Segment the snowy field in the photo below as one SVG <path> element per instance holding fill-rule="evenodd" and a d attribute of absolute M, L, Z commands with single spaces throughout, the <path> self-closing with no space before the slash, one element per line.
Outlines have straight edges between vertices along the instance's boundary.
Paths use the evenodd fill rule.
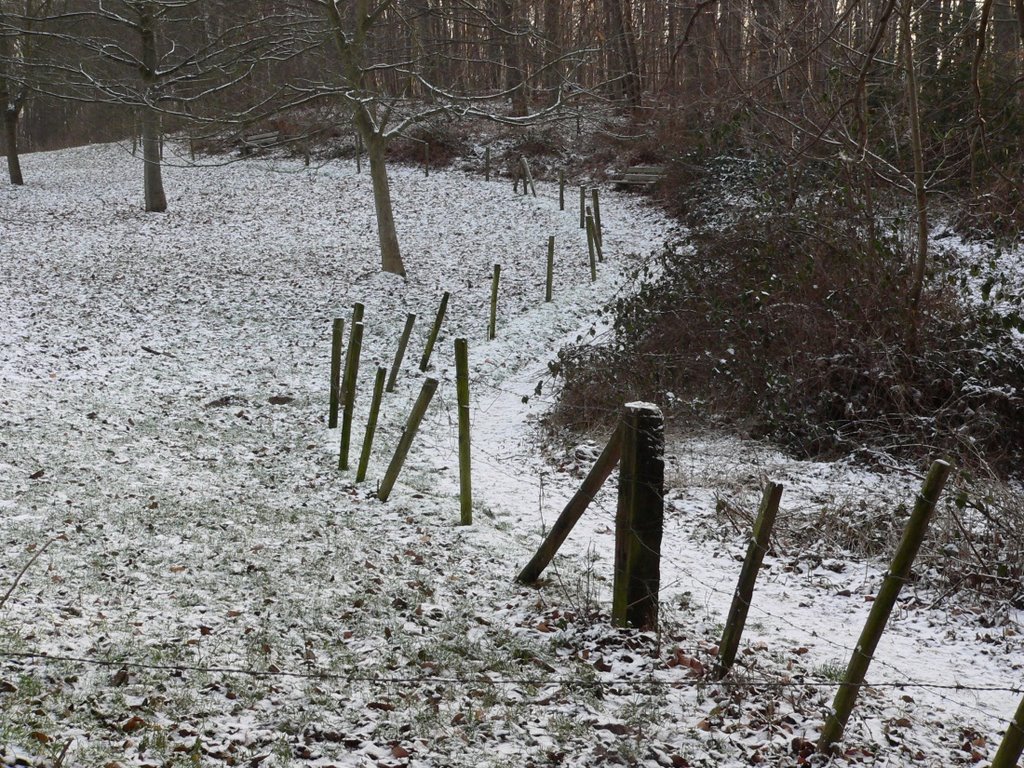
<path fill-rule="evenodd" d="M 549 405 L 550 387 L 534 393 L 559 345 L 590 333 L 598 306 L 629 285 L 621 272 L 661 247 L 674 225 L 635 197 L 607 193 L 601 200 L 606 260 L 592 284 L 574 195 L 560 213 L 554 185 L 538 183 L 539 198 L 513 196 L 510 183 L 447 172 L 392 168 L 393 196 L 408 281 L 379 273 L 369 178 L 344 161 L 310 169 L 291 161 L 263 159 L 201 169 L 167 168 L 168 214 L 142 213 L 140 162 L 116 144 L 24 157 L 27 187 L 0 189 L 0 580 L 0 765 L 127 766 L 727 766 L 804 764 L 885 567 L 776 550 L 760 576 L 739 665 L 728 684 L 707 678 L 740 566 L 746 531 L 722 537 L 716 503 L 753 511 L 763 479 L 786 485 L 781 514 L 812 521 L 825 507 L 871 528 L 870 510 L 912 503 L 918 479 L 899 475 L 880 477 L 843 465 L 797 463 L 759 446 L 710 435 L 669 446 L 661 633 L 619 632 L 608 627 L 615 500 L 609 483 L 536 589 L 512 582 L 602 446 L 594 443 L 552 458 L 539 447 L 536 423 Z M 1018 701 L 1023 653 L 1016 614 L 995 626 L 921 588 L 907 588 L 882 644 L 837 764 L 948 766 L 990 758 Z M 376 363 L 390 366 L 407 311 L 419 316 L 396 390 L 385 396 L 367 482 L 337 469 L 339 431 L 326 428 L 331 320 L 349 316 L 354 301 L 367 307 L 351 463 L 358 458 Z M 459 526 L 453 339 L 470 340 L 475 525 Z M 373 496 L 425 376 L 441 382 L 394 493 L 386 504 Z M 443 291 L 452 298 L 428 374 L 417 370 L 429 326 Z M 491 272 L 503 265 L 497 340 L 486 341 Z M 547 236 L 556 236 L 555 301 L 543 303 Z"/>

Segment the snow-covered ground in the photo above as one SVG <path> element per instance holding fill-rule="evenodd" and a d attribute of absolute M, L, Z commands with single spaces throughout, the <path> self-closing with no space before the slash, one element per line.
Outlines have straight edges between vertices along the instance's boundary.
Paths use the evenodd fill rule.
<path fill-rule="evenodd" d="M 512 582 L 602 446 L 585 446 L 553 463 L 539 449 L 535 422 L 549 408 L 549 387 L 534 393 L 560 343 L 589 333 L 598 306 L 628 286 L 622 272 L 661 246 L 674 225 L 634 197 L 606 193 L 602 199 L 605 262 L 593 284 L 574 196 L 560 212 L 554 185 L 539 183 L 537 198 L 513 195 L 508 181 L 395 167 L 392 192 L 409 281 L 379 273 L 369 178 L 342 161 L 307 170 L 295 161 L 264 159 L 197 169 L 171 163 L 166 172 L 170 211 L 160 216 L 140 212 L 141 163 L 118 144 L 24 157 L 27 187 L 0 191 L 0 569 L 0 765 L 127 766 L 203 765 L 414 766 L 634 765 L 717 766 L 801 764 L 813 744 L 885 566 L 778 550 L 767 559 L 751 609 L 740 665 L 724 685 L 707 678 L 746 544 L 743 529 L 723 537 L 716 504 L 752 511 L 764 478 L 785 483 L 782 516 L 827 524 L 824 508 L 871 525 L 871 511 L 913 501 L 916 478 L 873 475 L 849 466 L 793 462 L 764 447 L 712 435 L 670 444 L 659 634 L 608 628 L 615 488 L 603 490 L 537 589 Z M 993 627 L 919 589 L 907 589 L 877 655 L 839 763 L 945 766 L 989 757 L 1018 700 L 1023 652 L 1016 620 Z M 407 311 L 419 316 L 396 390 L 385 396 L 367 483 L 337 469 L 339 431 L 326 428 L 331 320 L 349 316 L 354 301 L 367 308 L 351 464 L 359 457 L 375 364 L 390 365 Z M 475 524 L 459 527 L 453 338 L 470 340 Z M 427 375 L 441 383 L 391 499 L 383 504 L 373 495 Z M 439 299 L 448 290 L 452 300 L 427 374 L 417 366 Z M 497 340 L 486 341 L 491 273 L 502 264 Z M 556 236 L 555 301 L 544 304 L 544 266 L 548 235 Z"/>

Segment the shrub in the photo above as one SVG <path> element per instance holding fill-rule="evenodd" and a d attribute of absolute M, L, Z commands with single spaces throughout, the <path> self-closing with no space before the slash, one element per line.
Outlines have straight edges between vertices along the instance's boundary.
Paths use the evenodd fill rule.
<path fill-rule="evenodd" d="M 615 340 L 603 346 L 579 345 L 563 348 L 555 366 L 565 381 L 556 421 L 577 428 L 610 419 L 624 401 L 640 398 L 663 402 L 671 412 L 703 423 L 724 418 L 757 435 L 767 436 L 801 456 L 826 458 L 853 453 L 868 457 L 884 454 L 908 460 L 947 454 L 965 463 L 988 462 L 1006 472 L 1024 456 L 1024 361 L 1009 327 L 1022 321 L 995 311 L 995 304 L 966 302 L 947 265 L 938 265 L 921 302 L 919 331 L 912 334 L 906 310 L 911 260 L 894 237 L 870 243 L 864 223 L 841 197 L 817 193 L 799 196 L 794 206 L 777 199 L 763 181 L 743 198 L 731 197 L 731 214 L 702 204 L 708 186 L 701 182 L 688 203 L 695 226 L 688 244 L 671 248 L 635 275 L 636 291 L 609 306 Z M 745 159 L 703 171 L 705 176 L 725 178 L 733 189 L 739 175 L 765 176 L 771 166 Z"/>

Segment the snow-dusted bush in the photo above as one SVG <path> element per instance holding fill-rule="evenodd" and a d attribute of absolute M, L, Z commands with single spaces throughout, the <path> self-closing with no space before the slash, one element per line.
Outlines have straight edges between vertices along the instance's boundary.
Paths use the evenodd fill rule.
<path fill-rule="evenodd" d="M 990 304 L 967 301 L 957 284 L 937 267 L 922 299 L 919 329 L 915 333 L 907 310 L 911 257 L 894 237 L 870 236 L 862 217 L 851 211 L 842 197 L 815 193 L 795 197 L 795 204 L 764 183 L 695 217 L 688 247 L 668 248 L 658 264 L 637 275 L 638 290 L 609 307 L 616 332 L 612 345 L 576 346 L 563 349 L 558 365 L 565 379 L 562 418 L 581 427 L 628 398 L 646 398 L 675 402 L 675 411 L 699 422 L 726 417 L 750 432 L 767 436 L 802 456 L 831 457 L 855 453 L 867 458 L 883 455 L 916 461 L 950 455 L 962 464 L 988 464 L 1008 472 L 1019 467 L 1024 448 L 1024 356 L 1015 341 L 1012 318 L 996 312 Z M 723 174 L 763 173 L 765 166 L 730 163 L 716 171 Z"/>

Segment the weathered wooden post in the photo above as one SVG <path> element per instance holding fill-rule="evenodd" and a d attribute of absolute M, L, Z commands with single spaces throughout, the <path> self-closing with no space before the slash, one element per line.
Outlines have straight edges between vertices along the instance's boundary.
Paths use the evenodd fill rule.
<path fill-rule="evenodd" d="M 334 318 L 332 328 L 332 341 L 330 365 L 330 394 L 328 427 L 332 429 L 337 427 L 340 396 L 341 376 L 341 354 L 343 342 L 344 318 Z"/>
<path fill-rule="evenodd" d="M 566 182 L 564 170 L 559 170 L 559 211 L 565 211 L 565 190 Z"/>
<path fill-rule="evenodd" d="M 609 441 L 579 488 L 564 508 L 539 549 L 531 560 L 521 571 L 515 580 L 526 585 L 538 579 L 566 538 L 619 462 L 621 451 L 621 426 L 613 432 Z"/>
<path fill-rule="evenodd" d="M 770 537 L 779 506 L 783 489 L 780 484 L 768 483 L 764 491 L 751 539 L 736 590 L 732 602 L 719 648 L 714 674 L 715 679 L 722 679 L 733 666 L 749 609 L 758 572 L 764 557 L 770 546 Z"/>
<path fill-rule="evenodd" d="M 524 179 L 524 195 L 527 194 L 527 184 L 529 187 L 529 191 L 532 192 L 532 196 L 536 198 L 537 196 L 536 190 L 534 182 L 527 158 L 525 157 L 521 157 L 521 163 Z"/>
<path fill-rule="evenodd" d="M 593 219 L 589 212 L 586 215 L 586 231 L 588 252 L 592 283 L 597 280 L 597 273 L 596 266 L 597 262 L 596 255 L 596 246 L 593 231 Z"/>
<path fill-rule="evenodd" d="M 586 225 L 587 231 L 588 249 L 596 254 L 596 260 L 603 263 L 603 253 L 600 241 L 597 235 L 597 229 L 591 208 L 587 205 L 586 212 Z"/>
<path fill-rule="evenodd" d="M 385 366 L 378 366 L 376 374 L 370 409 L 363 442 L 360 459 L 355 480 L 358 484 L 365 479 L 377 423 L 384 385 L 386 370 Z"/>
<path fill-rule="evenodd" d="M 445 314 L 450 295 L 446 290 L 443 295 L 432 327 L 420 362 L 420 370 L 426 372 L 429 365 L 429 361 L 441 327 Z"/>
<path fill-rule="evenodd" d="M 991 768 L 1016 768 L 1024 748 L 1024 699 L 1022 699 L 1013 718 L 1007 727 L 1006 731 L 990 767 Z"/>
<path fill-rule="evenodd" d="M 484 166 L 485 174 L 485 181 L 489 181 L 491 173 L 491 151 L 489 146 L 485 148 Z"/>
<path fill-rule="evenodd" d="M 433 378 L 427 378 L 424 382 L 420 393 L 414 405 L 393 457 L 387 469 L 377 494 L 380 501 L 386 501 L 389 497 L 406 458 L 416 433 L 429 405 L 431 399 L 438 386 L 438 380 Z"/>
<path fill-rule="evenodd" d="M 472 525 L 471 441 L 470 424 L 468 347 L 466 338 L 456 338 L 454 343 L 456 370 L 456 381 L 458 420 L 458 440 L 460 483 L 460 521 L 462 525 Z"/>
<path fill-rule="evenodd" d="M 487 336 L 488 340 L 493 340 L 496 336 L 496 323 L 498 296 L 501 266 L 498 264 L 493 265 L 493 272 L 491 293 L 490 306 L 490 316 Z"/>
<path fill-rule="evenodd" d="M 599 197 L 599 191 L 597 187 L 591 189 L 592 195 L 592 207 L 595 226 L 595 234 L 596 240 L 599 245 L 603 243 L 603 231 L 601 221 Z"/>
<path fill-rule="evenodd" d="M 553 297 L 553 278 L 554 260 L 555 240 L 555 236 L 549 236 L 547 254 L 546 279 L 546 283 L 545 302 L 551 302 Z"/>
<path fill-rule="evenodd" d="M 386 390 L 389 393 L 394 391 L 396 383 L 415 321 L 416 317 L 415 313 L 407 313 L 406 322 L 398 344 L 392 367 L 387 379 Z"/>
<path fill-rule="evenodd" d="M 339 459 L 339 469 L 348 470 L 348 454 L 350 446 L 351 431 L 356 393 L 356 385 L 363 332 L 364 327 L 362 322 L 354 322 L 352 326 L 343 384 L 343 404 Z"/>
<path fill-rule="evenodd" d="M 579 189 L 579 195 L 580 203 L 579 207 L 580 219 L 579 229 L 586 229 L 586 186 L 581 185 Z"/>
<path fill-rule="evenodd" d="M 918 552 L 939 497 L 950 472 L 950 466 L 946 461 L 933 461 L 889 569 L 874 601 L 867 620 L 849 662 L 845 677 L 834 699 L 832 713 L 826 721 L 816 748 L 823 754 L 831 754 L 842 737 L 874 653 L 903 584 L 908 580 L 913 562 Z"/>
<path fill-rule="evenodd" d="M 660 583 L 660 548 L 663 527 L 664 471 L 664 420 L 659 408 L 651 403 L 635 402 L 626 405 L 620 426 L 622 433 L 622 446 L 617 514 L 612 617 L 613 624 L 622 627 L 631 626 L 644 630 L 656 629 L 658 622 L 658 599 Z"/>

